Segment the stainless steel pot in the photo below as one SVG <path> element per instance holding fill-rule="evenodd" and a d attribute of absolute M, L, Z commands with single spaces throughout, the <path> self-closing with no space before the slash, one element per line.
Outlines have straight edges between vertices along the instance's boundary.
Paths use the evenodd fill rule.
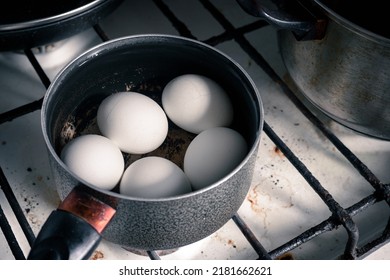
<path fill-rule="evenodd" d="M 144 250 L 158 250 L 171 249 L 186 245 L 206 237 L 222 227 L 236 212 L 244 201 L 250 186 L 263 124 L 263 108 L 259 94 L 253 82 L 240 66 L 218 50 L 197 41 L 174 36 L 162 35 L 142 35 L 117 39 L 100 45 L 88 51 L 77 58 L 62 70 L 51 84 L 44 99 L 42 110 L 42 127 L 57 189 L 63 201 L 56 213 L 60 220 L 49 218 L 47 224 L 42 229 L 30 253 L 30 258 L 87 258 L 100 240 L 95 234 L 83 234 L 84 229 L 78 230 L 79 219 L 72 221 L 62 217 L 64 213 L 79 216 L 90 224 L 108 240 L 128 248 Z M 175 77 L 186 73 L 192 73 L 205 75 L 216 81 L 226 89 L 234 105 L 234 120 L 232 127 L 244 136 L 250 149 L 244 160 L 227 176 L 204 189 L 187 194 L 163 199 L 143 199 L 125 196 L 113 191 L 101 190 L 83 181 L 71 172 L 61 160 L 59 154 L 65 142 L 81 134 L 97 132 L 96 121 L 96 110 L 101 101 L 110 94 L 131 89 L 143 93 L 160 102 L 162 88 L 169 81 Z M 176 145 L 192 138 L 186 134 L 180 141 L 172 141 L 172 147 L 176 152 L 163 155 L 181 165 L 179 152 L 185 152 L 185 145 L 181 147 Z M 169 134 L 173 139 L 182 132 L 171 123 Z M 113 216 L 104 231 L 98 223 L 106 223 Z M 53 231 L 52 222 L 62 229 Z M 78 202 L 82 202 L 83 209 L 78 210 Z M 84 241 L 95 243 L 84 247 Z M 98 206 L 86 209 L 85 204 Z M 70 228 L 72 233 L 63 233 Z M 70 236 L 73 232 L 77 237 Z"/>
<path fill-rule="evenodd" d="M 346 126 L 361 133 L 390 141 L 390 112 L 388 108 L 390 103 L 390 37 L 380 3 L 361 1 L 334 1 L 330 0 L 288 1 L 238 0 L 242 7 L 251 14 L 265 19 L 278 28 L 278 41 L 281 54 L 288 72 L 305 97 L 329 117 Z M 302 17 L 302 7 L 305 7 L 305 16 Z M 295 2 L 295 7 L 290 3 L 285 2 Z"/>

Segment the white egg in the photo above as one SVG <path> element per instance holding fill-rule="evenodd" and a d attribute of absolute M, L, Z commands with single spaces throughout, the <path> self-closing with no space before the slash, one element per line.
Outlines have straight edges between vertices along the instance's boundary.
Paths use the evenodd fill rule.
<path fill-rule="evenodd" d="M 165 198 L 188 193 L 192 191 L 190 183 L 183 171 L 174 163 L 162 157 L 150 156 L 139 159 L 132 163 L 125 171 L 121 180 L 119 192 L 122 194 L 134 197 L 145 198 Z"/>
<path fill-rule="evenodd" d="M 162 95 L 162 104 L 164 109 L 170 120 L 178 126 L 187 131 L 197 134 L 206 129 L 219 126 L 229 126 L 233 119 L 233 108 L 230 99 L 224 89 L 214 81 L 207 77 L 193 74 L 187 74 L 177 77 L 172 80 L 164 87 Z"/>
<path fill-rule="evenodd" d="M 157 148 L 162 144 L 166 137 L 168 132 L 168 120 L 162 108 L 154 100 L 147 96 L 136 92 L 121 92 L 109 96 L 103 100 L 98 109 L 97 116 L 98 127 L 103 135 L 114 141 L 123 152 L 134 154 L 141 154 L 150 152 Z"/>
<path fill-rule="evenodd" d="M 203 131 L 195 137 L 187 148 L 184 159 L 184 171 L 189 179 L 194 190 L 198 190 L 211 185 L 230 173 L 234 168 L 238 166 L 245 157 L 248 151 L 247 143 L 241 134 L 232 129 L 223 127 L 217 127 Z"/>
<path fill-rule="evenodd" d="M 60 156 L 62 160 L 74 174 L 83 180 L 92 185 L 102 189 L 109 190 L 113 189 L 119 182 L 124 170 L 124 158 L 119 148 L 110 140 L 104 136 L 91 134 L 77 137 L 66 144 L 63 149 Z"/>

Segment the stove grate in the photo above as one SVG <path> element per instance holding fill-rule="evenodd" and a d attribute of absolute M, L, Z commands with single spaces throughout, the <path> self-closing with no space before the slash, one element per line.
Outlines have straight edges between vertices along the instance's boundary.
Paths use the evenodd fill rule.
<path fill-rule="evenodd" d="M 257 50 L 246 39 L 243 35 L 268 25 L 265 21 L 259 20 L 238 28 L 234 27 L 210 0 L 200 0 L 205 9 L 221 24 L 225 31 L 208 39 L 202 41 L 212 46 L 216 46 L 226 41 L 235 40 L 239 45 L 274 82 L 278 83 L 289 98 L 296 106 L 327 138 L 373 188 L 373 193 L 348 208 L 343 208 L 330 194 L 313 175 L 310 171 L 265 121 L 264 132 L 303 177 L 331 211 L 332 215 L 327 219 L 290 240 L 274 250 L 267 252 L 258 239 L 244 221 L 237 213 L 232 219 L 258 255 L 258 259 L 276 259 L 287 258 L 288 252 L 325 233 L 335 230 L 340 226 L 344 228 L 348 236 L 343 255 L 339 258 L 346 259 L 359 259 L 390 241 L 390 218 L 385 229 L 375 238 L 358 247 L 359 235 L 359 228 L 351 218 L 359 213 L 365 211 L 378 202 L 384 201 L 390 206 L 390 184 L 382 183 L 365 164 L 351 151 L 299 100 L 288 86 L 276 73 Z M 30 245 L 31 245 L 35 237 L 28 222 L 23 213 L 3 172 L 0 167 L 0 185 Z M 161 0 L 154 0 L 155 4 L 176 29 L 181 36 L 197 39 L 186 25 L 175 15 L 167 4 Z M 0 225 L 15 259 L 26 259 L 14 235 L 1 207 L 0 208 Z M 0 125 L 19 117 L 40 109 L 43 98 L 0 114 Z M 50 81 L 31 50 L 26 50 L 25 54 L 40 78 L 43 85 L 48 89 Z M 103 42 L 110 39 L 98 24 L 93 27 Z M 159 254 L 153 250 L 146 252 L 150 259 L 160 260 Z"/>

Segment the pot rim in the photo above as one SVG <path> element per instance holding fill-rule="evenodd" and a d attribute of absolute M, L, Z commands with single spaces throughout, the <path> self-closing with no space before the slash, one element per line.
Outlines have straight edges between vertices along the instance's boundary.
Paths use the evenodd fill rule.
<path fill-rule="evenodd" d="M 247 72 L 239 64 L 226 54 L 219 50 L 207 44 L 197 40 L 175 35 L 165 34 L 140 34 L 136 35 L 125 36 L 110 40 L 97 45 L 87 50 L 72 60 L 58 72 L 48 88 L 44 97 L 41 109 L 41 127 L 45 143 L 48 150 L 58 164 L 75 179 L 85 185 L 100 193 L 123 200 L 143 202 L 153 202 L 174 201 L 202 194 L 215 188 L 235 175 L 249 160 L 252 155 L 257 152 L 264 123 L 264 112 L 262 100 L 259 92 L 254 82 Z M 99 55 L 102 51 L 106 52 L 111 50 L 128 42 L 137 39 L 167 39 L 180 40 L 199 45 L 217 54 L 231 62 L 234 67 L 242 74 L 251 86 L 256 97 L 257 106 L 259 110 L 259 124 L 256 131 L 256 136 L 253 143 L 245 157 L 239 165 L 234 168 L 231 172 L 216 182 L 204 188 L 185 194 L 163 198 L 142 198 L 129 196 L 114 192 L 110 190 L 104 190 L 92 185 L 80 178 L 70 170 L 60 158 L 53 146 L 48 135 L 46 118 L 48 105 L 50 102 L 55 85 L 61 81 L 75 64 L 80 66 L 88 60 Z"/>
<path fill-rule="evenodd" d="M 353 22 L 342 16 L 336 12 L 331 8 L 325 4 L 320 0 L 313 0 L 324 12 L 329 18 L 340 25 L 361 36 L 366 38 L 367 39 L 377 42 L 381 44 L 390 45 L 390 38 L 380 35 L 361 26 Z"/>
<path fill-rule="evenodd" d="M 67 11 L 63 13 L 44 18 L 37 19 L 24 22 L 13 23 L 9 24 L 0 24 L 0 31 L 15 31 L 30 28 L 46 25 L 52 24 L 71 17 L 76 16 L 93 8 L 103 3 L 112 0 L 95 0 L 72 10 Z"/>

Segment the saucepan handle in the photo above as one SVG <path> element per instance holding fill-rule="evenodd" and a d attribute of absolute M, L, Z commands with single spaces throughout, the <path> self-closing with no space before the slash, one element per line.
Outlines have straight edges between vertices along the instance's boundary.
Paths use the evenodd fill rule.
<path fill-rule="evenodd" d="M 320 39 L 324 36 L 326 28 L 327 20 L 325 16 L 319 10 L 315 5 L 306 3 L 304 4 L 299 0 L 236 0 L 243 10 L 249 14 L 263 19 L 272 25 L 280 29 L 291 30 L 298 40 L 309 40 Z"/>
<path fill-rule="evenodd" d="M 88 259 L 101 241 L 101 234 L 115 214 L 115 209 L 80 189 L 76 187 L 71 192 L 63 201 L 57 209 L 53 211 L 41 229 L 37 237 L 32 246 L 27 259 L 30 260 L 73 260 Z"/>

